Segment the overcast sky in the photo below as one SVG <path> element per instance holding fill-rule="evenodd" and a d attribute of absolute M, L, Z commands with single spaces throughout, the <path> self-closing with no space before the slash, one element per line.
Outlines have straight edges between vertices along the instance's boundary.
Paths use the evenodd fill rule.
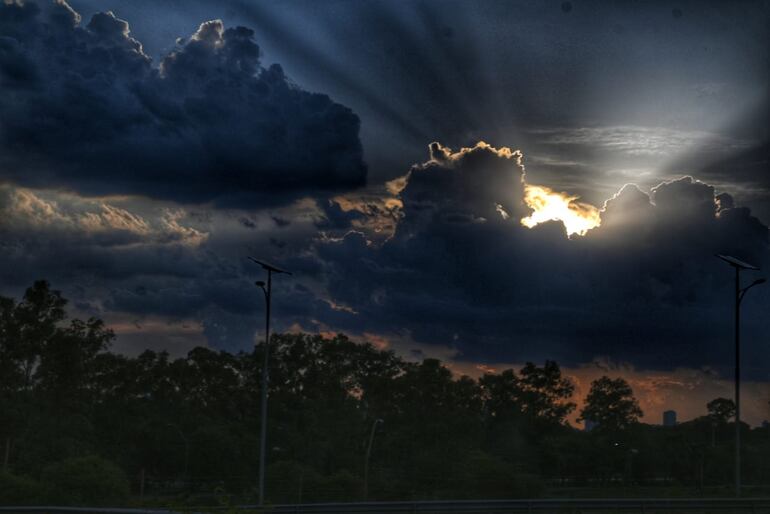
<path fill-rule="evenodd" d="M 462 370 L 553 359 L 574 371 L 576 377 L 610 366 L 632 376 L 665 376 L 670 401 L 684 411 L 696 388 L 722 393 L 731 368 L 731 272 L 712 255 L 730 252 L 769 270 L 770 155 L 770 13 L 767 2 L 464 2 L 109 0 L 5 1 L 0 12 L 0 290 L 16 297 L 36 278 L 47 278 L 71 300 L 75 315 L 104 317 L 118 333 L 115 349 L 133 353 L 150 346 L 180 354 L 197 344 L 234 351 L 250 349 L 263 314 L 262 296 L 252 283 L 262 275 L 245 257 L 253 254 L 296 272 L 276 280 L 274 322 L 278 330 L 342 331 L 413 357 L 439 356 Z M 755 391 L 749 412 L 755 422 L 765 417 L 770 393 L 770 287 L 753 290 L 744 307 L 746 375 Z M 666 406 L 657 385 L 645 400 L 659 410 Z"/>

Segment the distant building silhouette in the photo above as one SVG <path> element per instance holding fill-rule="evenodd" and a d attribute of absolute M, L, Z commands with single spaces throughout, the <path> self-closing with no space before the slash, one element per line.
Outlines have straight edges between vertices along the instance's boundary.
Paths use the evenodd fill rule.
<path fill-rule="evenodd" d="M 668 427 L 673 427 L 677 425 L 676 411 L 673 410 L 663 411 L 663 426 Z"/>
<path fill-rule="evenodd" d="M 598 423 L 588 419 L 584 420 L 584 430 L 585 432 L 589 432 L 598 426 Z"/>
<path fill-rule="evenodd" d="M 770 428 L 770 421 L 766 420 L 765 420 L 761 423 L 761 427 L 764 429 Z"/>

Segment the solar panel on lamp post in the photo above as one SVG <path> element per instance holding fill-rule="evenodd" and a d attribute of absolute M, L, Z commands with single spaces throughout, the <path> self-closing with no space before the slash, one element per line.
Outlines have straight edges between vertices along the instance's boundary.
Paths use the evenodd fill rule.
<path fill-rule="evenodd" d="M 735 325 L 734 329 L 735 349 L 735 460 L 735 493 L 738 498 L 741 494 L 741 489 L 740 424 L 740 307 L 743 299 L 747 291 L 753 287 L 761 284 L 766 281 L 764 278 L 758 279 L 745 288 L 741 288 L 740 283 L 740 272 L 743 270 L 750 270 L 754 271 L 759 270 L 759 268 L 731 256 L 718 254 L 715 256 L 731 265 L 735 270 Z"/>
<path fill-rule="evenodd" d="M 267 271 L 267 283 L 258 280 L 255 284 L 262 289 L 265 296 L 266 305 L 265 338 L 262 373 L 261 390 L 261 422 L 260 445 L 259 480 L 259 506 L 264 505 L 265 487 L 266 448 L 267 436 L 267 412 L 268 396 L 269 374 L 269 349 L 271 302 L 272 290 L 272 273 L 291 275 L 291 272 L 276 267 L 251 257 L 247 258 L 257 264 Z"/>

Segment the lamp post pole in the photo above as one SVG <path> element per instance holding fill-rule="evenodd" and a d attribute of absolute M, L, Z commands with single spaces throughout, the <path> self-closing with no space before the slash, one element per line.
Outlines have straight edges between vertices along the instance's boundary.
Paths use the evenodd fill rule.
<path fill-rule="evenodd" d="M 735 356 L 734 378 L 735 386 L 735 466 L 734 474 L 735 476 L 735 493 L 736 497 L 741 497 L 741 471 L 740 412 L 740 308 L 743 299 L 747 291 L 753 287 L 764 283 L 766 280 L 762 278 L 756 280 L 746 287 L 741 289 L 741 283 L 740 274 L 741 270 L 759 270 L 757 267 L 726 255 L 718 255 L 716 256 L 731 265 L 735 270 L 735 324 L 734 328 Z"/>
<path fill-rule="evenodd" d="M 369 464 L 371 453 L 372 448 L 375 435 L 378 424 L 384 423 L 382 419 L 376 419 L 373 424 L 369 440 L 365 457 L 364 480 L 364 501 L 368 500 L 368 480 Z"/>
<path fill-rule="evenodd" d="M 268 402 L 269 372 L 269 353 L 271 304 L 272 288 L 272 276 L 273 272 L 291 275 L 288 271 L 280 269 L 253 258 L 249 256 L 249 259 L 258 264 L 267 271 L 267 284 L 262 281 L 257 281 L 256 285 L 261 288 L 265 296 L 266 307 L 265 328 L 265 341 L 263 355 L 261 390 L 261 418 L 260 441 L 259 480 L 258 488 L 259 492 L 259 506 L 264 505 L 265 493 L 265 477 L 267 442 L 267 424 Z"/>
<path fill-rule="evenodd" d="M 271 298 L 271 293 L 272 271 L 268 269 L 267 290 L 262 286 L 264 291 L 266 304 L 265 333 L 265 342 L 263 352 L 262 379 L 261 384 L 261 422 L 260 445 L 259 478 L 259 506 L 264 505 L 265 470 L 266 462 L 267 417 L 268 403 L 269 365 L 269 350 Z"/>
<path fill-rule="evenodd" d="M 740 273 L 741 267 L 735 265 L 735 325 L 734 329 L 735 349 L 735 366 L 734 370 L 735 394 L 735 493 L 736 497 L 741 497 L 741 459 L 740 450 L 741 446 L 740 439 L 740 306 L 742 298 L 740 288 Z"/>

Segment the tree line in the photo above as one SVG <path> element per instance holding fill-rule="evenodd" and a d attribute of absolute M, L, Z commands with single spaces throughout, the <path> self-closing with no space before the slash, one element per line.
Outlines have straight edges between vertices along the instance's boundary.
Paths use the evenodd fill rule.
<path fill-rule="evenodd" d="M 733 403 L 723 398 L 710 402 L 707 415 L 672 428 L 639 423 L 642 412 L 627 381 L 605 376 L 593 382 L 579 417 L 597 424 L 589 433 L 570 426 L 565 419 L 575 410 L 574 387 L 552 360 L 473 378 L 455 375 L 435 358 L 411 362 L 393 353 L 340 335 L 330 338 L 307 334 L 276 334 L 271 340 L 271 357 L 267 497 L 273 503 L 363 499 L 365 487 L 371 500 L 537 497 L 543 495 L 618 495 L 618 491 L 651 486 L 702 492 L 728 490 L 732 479 Z M 139 498 L 204 502 L 225 496 L 248 502 L 255 492 L 259 447 L 261 362 L 265 343 L 258 344 L 252 352 L 230 353 L 197 347 L 180 359 L 150 349 L 133 358 L 108 351 L 114 335 L 99 319 L 69 319 L 64 298 L 43 280 L 31 286 L 20 301 L 0 296 L 0 504 L 46 501 L 65 503 L 129 503 Z M 770 484 L 770 429 L 743 427 L 745 484 Z M 365 455 L 375 430 L 367 474 Z"/>

